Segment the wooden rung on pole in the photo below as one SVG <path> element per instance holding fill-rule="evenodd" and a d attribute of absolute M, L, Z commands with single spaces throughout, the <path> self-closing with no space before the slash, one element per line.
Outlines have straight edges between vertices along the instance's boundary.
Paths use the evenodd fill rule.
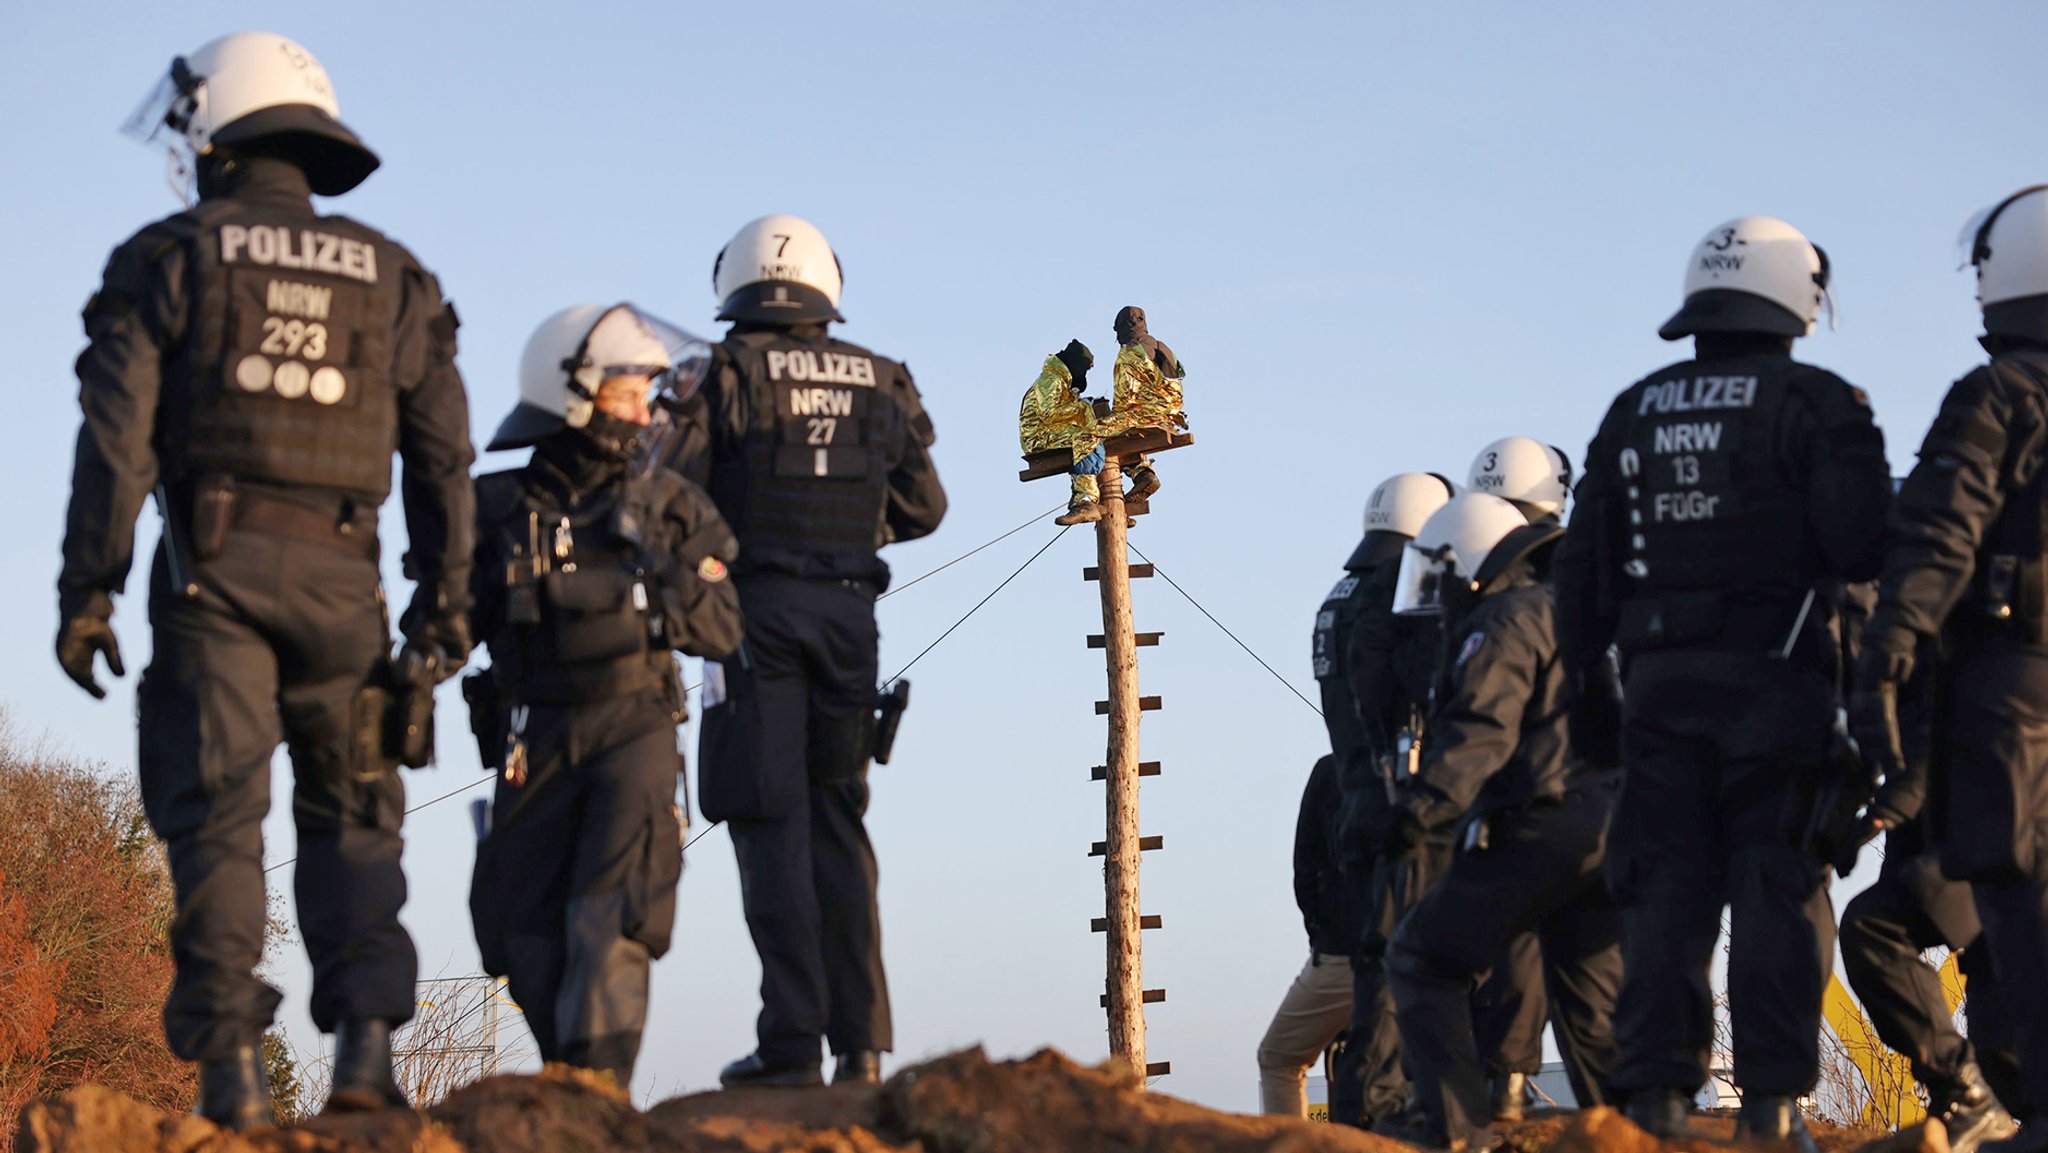
<path fill-rule="evenodd" d="M 1140 929 L 1158 929 L 1163 927 L 1163 918 L 1159 915 L 1143 915 L 1140 919 Z M 1107 918 L 1091 918 L 1091 932 L 1100 933 L 1107 932 Z"/>
<path fill-rule="evenodd" d="M 1163 836 L 1156 835 L 1139 838 L 1139 851 L 1147 851 L 1163 849 Z M 1106 842 L 1102 841 L 1094 842 L 1088 855 L 1092 857 L 1106 855 Z"/>
<path fill-rule="evenodd" d="M 1139 701 L 1140 711 L 1156 711 L 1163 708 L 1161 696 L 1140 696 Z M 1110 703 L 1106 700 L 1095 701 L 1095 715 L 1108 715 Z"/>
<path fill-rule="evenodd" d="M 1142 632 L 1134 634 L 1135 643 L 1136 647 L 1156 647 L 1164 634 L 1160 632 Z M 1104 634 L 1090 634 L 1087 639 L 1087 647 L 1091 649 L 1103 649 L 1106 644 Z"/>
<path fill-rule="evenodd" d="M 1142 993 L 1142 1002 L 1146 1004 L 1164 1003 L 1167 998 L 1165 989 L 1144 989 Z M 1100 1002 L 1101 1006 L 1106 1008 L 1108 1004 L 1108 993 L 1101 995 Z"/>
<path fill-rule="evenodd" d="M 1146 1074 L 1147 1078 L 1169 1075 L 1171 1071 L 1171 1062 L 1149 1062 L 1146 1067 Z"/>
<path fill-rule="evenodd" d="M 1161 763 L 1156 761 L 1139 763 L 1138 773 L 1139 777 L 1158 776 L 1161 772 Z M 1107 780 L 1107 766 L 1098 765 L 1091 768 L 1091 780 L 1098 781 Z"/>
<path fill-rule="evenodd" d="M 1154 576 L 1154 565 L 1147 563 L 1140 563 L 1127 565 L 1129 579 L 1142 579 Z M 1084 580 L 1092 582 L 1100 580 L 1102 570 L 1097 566 L 1085 566 L 1084 571 Z"/>

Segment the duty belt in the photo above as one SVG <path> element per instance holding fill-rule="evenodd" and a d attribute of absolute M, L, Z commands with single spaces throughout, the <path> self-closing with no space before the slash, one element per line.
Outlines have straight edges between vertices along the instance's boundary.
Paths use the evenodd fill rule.
<path fill-rule="evenodd" d="M 1791 594 L 1737 600 L 1735 594 L 1712 591 L 1692 591 L 1633 597 L 1623 603 L 1618 641 L 1625 652 L 1674 648 L 1757 651 L 1776 651 L 1782 648 L 1800 616 L 1801 597 Z"/>
<path fill-rule="evenodd" d="M 378 544 L 374 518 L 351 515 L 343 509 L 323 511 L 293 502 L 244 490 L 236 494 L 232 523 L 237 528 L 328 548 L 373 562 L 377 558 Z"/>

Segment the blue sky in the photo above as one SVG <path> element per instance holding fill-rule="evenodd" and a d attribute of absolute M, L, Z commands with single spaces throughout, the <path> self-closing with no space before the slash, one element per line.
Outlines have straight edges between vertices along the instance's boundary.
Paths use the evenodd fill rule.
<path fill-rule="evenodd" d="M 22 403 L 0 427 L 0 481 L 18 500 L 0 576 L 18 652 L 0 668 L 0 697 L 24 726 L 121 773 L 134 764 L 133 674 L 96 704 L 65 682 L 49 654 L 59 540 L 77 416 L 70 364 L 82 342 L 76 316 L 114 242 L 173 208 L 157 157 L 115 131 L 172 57 L 226 31 L 261 27 L 300 39 L 331 71 L 346 119 L 385 159 L 385 170 L 332 207 L 390 231 L 439 273 L 464 318 L 462 360 L 480 437 L 510 408 L 518 349 L 537 321 L 568 303 L 625 299 L 713 336 L 710 260 L 739 224 L 770 211 L 808 216 L 834 241 L 846 270 L 843 335 L 910 362 L 941 435 L 935 451 L 954 509 L 937 536 L 890 553 L 906 580 L 1060 502 L 1059 482 L 1016 483 L 1015 405 L 1044 355 L 1077 336 L 1104 353 L 1117 307 L 1139 303 L 1185 361 L 1196 446 L 1161 458 L 1165 489 L 1131 539 L 1305 693 L 1311 616 L 1355 541 L 1363 497 L 1387 473 L 1424 467 L 1461 476 L 1482 444 L 1520 432 L 1581 452 L 1613 393 L 1676 355 L 1653 331 L 1676 304 L 1685 253 L 1710 226 L 1743 213 L 1782 215 L 1832 255 L 1842 324 L 1801 351 L 1868 390 L 1903 472 L 1945 386 L 1978 356 L 1970 279 L 1956 270 L 1954 232 L 1973 210 L 2048 176 L 2040 151 L 2042 9 L 2022 3 L 1369 4 L 784 3 L 398 4 L 15 5 L 0 44 L 1 213 L 8 219 L 0 323 Z M 1099 664 L 1089 536 L 1073 532 L 921 662 L 895 764 L 876 768 L 873 813 L 901 1061 L 978 1041 L 1007 1056 L 1051 1043 L 1084 1060 L 1103 1056 L 1100 863 L 1084 855 L 1101 834 Z M 1167 633 L 1141 660 L 1142 687 L 1166 702 L 1145 720 L 1144 754 L 1166 768 L 1144 786 L 1145 908 L 1166 923 L 1146 936 L 1151 1056 L 1175 1069 L 1159 1089 L 1228 1108 L 1256 1106 L 1254 1045 L 1306 949 L 1289 890 L 1289 845 L 1301 780 L 1326 743 L 1319 719 L 1160 581 L 1137 584 L 1138 627 Z M 676 951 L 656 967 L 655 1018 L 636 1087 L 644 1097 L 711 1085 L 719 1064 L 751 1048 L 757 969 L 740 915 L 728 840 L 716 830 L 690 851 Z M 425 976 L 475 971 L 463 899 L 472 854 L 462 797 L 416 815 L 406 857 Z M 881 606 L 885 672 L 906 663 L 1056 531 L 1039 524 Z M 444 699 L 440 769 L 408 780 L 415 799 L 455 789 L 478 772 L 453 691 Z M 130 597 L 115 618 L 132 670 L 148 655 L 144 606 Z M 293 1035 L 310 1048 L 302 962 L 282 968 Z M 272 820 L 270 859 L 291 855 L 289 824 Z"/>

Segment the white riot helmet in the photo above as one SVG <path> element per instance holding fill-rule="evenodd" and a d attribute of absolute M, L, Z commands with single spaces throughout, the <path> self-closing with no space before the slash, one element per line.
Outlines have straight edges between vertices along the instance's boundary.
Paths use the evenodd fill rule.
<path fill-rule="evenodd" d="M 1572 465 L 1567 455 L 1560 449 L 1525 436 L 1510 436 L 1488 444 L 1474 459 L 1468 477 L 1467 490 L 1505 498 L 1516 505 L 1531 522 L 1543 517 L 1562 518 L 1573 481 Z"/>
<path fill-rule="evenodd" d="M 276 141 L 284 154 L 304 171 L 315 194 L 336 196 L 355 188 L 379 166 L 379 160 L 340 119 L 330 78 L 318 60 L 294 41 L 275 34 L 251 31 L 231 34 L 211 41 L 189 55 L 174 58 L 168 72 L 126 122 L 123 130 L 148 142 L 173 133 L 173 161 L 191 172 L 200 156 L 259 139 Z"/>
<path fill-rule="evenodd" d="M 518 402 L 486 446 L 491 451 L 529 446 L 561 428 L 582 428 L 591 423 L 597 391 L 605 378 L 626 375 L 650 377 L 652 389 L 686 395 L 697 382 L 677 379 L 676 366 L 687 364 L 702 372 L 704 341 L 625 302 L 611 306 L 581 305 L 559 311 L 543 321 L 530 337 L 521 358 Z"/>
<path fill-rule="evenodd" d="M 1447 478 L 1435 473 L 1405 472 L 1389 477 L 1374 489 L 1365 507 L 1364 530 L 1367 534 L 1387 533 L 1412 539 L 1431 515 L 1457 494 L 1456 486 Z"/>
<path fill-rule="evenodd" d="M 1666 341 L 1704 332 L 1751 332 L 1793 337 L 1808 336 L 1822 307 L 1827 308 L 1832 326 L 1833 304 L 1829 289 L 1830 269 L 1827 255 L 1790 224 L 1772 217 L 1750 216 L 1733 220 L 1710 231 L 1691 254 L 1684 280 L 1684 304 L 1658 331 Z"/>
<path fill-rule="evenodd" d="M 791 215 L 770 215 L 746 224 L 720 252 L 713 269 L 714 292 L 721 304 L 717 319 L 789 324 L 819 321 L 844 321 L 838 310 L 843 276 L 838 258 L 822 233 L 807 221 Z"/>
<path fill-rule="evenodd" d="M 1432 514 L 1402 556 L 1392 607 L 1397 614 L 1441 614 L 1454 585 L 1470 593 L 1479 593 L 1512 562 L 1561 535 L 1562 527 L 1552 524 L 1532 525 L 1512 503 L 1491 494 L 1468 492 L 1454 498 Z"/>
<path fill-rule="evenodd" d="M 2036 185 L 2021 190 L 1975 215 L 1965 224 L 1957 244 L 1977 273 L 1978 293 L 1986 333 L 2048 340 L 2048 185 Z"/>

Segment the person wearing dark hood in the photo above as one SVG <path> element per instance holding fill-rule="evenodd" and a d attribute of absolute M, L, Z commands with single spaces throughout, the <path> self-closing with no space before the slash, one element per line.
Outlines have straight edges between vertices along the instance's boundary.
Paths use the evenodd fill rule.
<path fill-rule="evenodd" d="M 2022 1123 L 2017 1137 L 1980 1145 L 1982 1151 L 2048 1150 L 2048 804 L 2048 591 L 2048 300 L 2048 185 L 2019 190 L 1969 221 L 1960 239 L 1976 274 L 1988 361 L 1952 385 L 1898 494 L 1884 556 L 1878 603 L 1863 633 L 1849 715 L 1858 743 L 1890 775 L 1906 765 L 1898 717 L 1901 688 L 1911 683 L 1926 643 L 1937 640 L 1946 662 L 1939 667 L 1930 822 L 1944 877 L 1968 882 L 2014 1040 L 2023 1084 L 2010 1104 Z"/>
<path fill-rule="evenodd" d="M 133 564 L 133 526 L 152 488 L 166 523 L 149 578 L 152 656 L 137 693 L 141 798 L 153 829 L 164 840 L 178 907 L 169 930 L 176 971 L 163 1016 L 171 1051 L 199 1064 L 199 1114 L 233 1130 L 271 1123 L 272 1111 L 259 1047 L 281 995 L 259 977 L 267 922 L 262 833 L 276 745 L 289 744 L 295 784 L 297 918 L 312 964 L 311 1017 L 336 1037 L 329 1111 L 404 1103 L 390 1066 L 389 1031 L 413 1016 L 416 953 L 398 917 L 407 892 L 401 862 L 404 791 L 382 729 L 392 653 L 378 569 L 378 513 L 390 490 L 394 448 L 401 459 L 412 600 L 400 622 L 413 702 L 464 664 L 472 521 L 467 398 L 454 363 L 456 318 L 435 280 L 406 249 L 359 222 L 315 213 L 310 197 L 345 194 L 377 168 L 378 160 L 340 120 L 329 77 L 304 47 L 271 33 L 242 32 L 180 57 L 128 126 L 144 139 L 169 138 L 175 163 L 196 182 L 197 204 L 149 226 L 115 250 L 84 316 L 89 343 L 77 362 L 83 408 L 59 580 L 58 659 L 68 676 L 97 698 L 96 655 L 118 676 L 124 671 L 110 617 Z"/>
<path fill-rule="evenodd" d="M 1257 1048 L 1262 1114 L 1306 1116 L 1305 1073 L 1343 1033 L 1351 1017 L 1352 974 L 1349 963 L 1360 931 L 1361 894 L 1348 885 L 1338 858 L 1337 834 L 1342 808 L 1337 778 L 1337 759 L 1334 754 L 1319 758 L 1309 774 L 1299 806 L 1293 848 L 1293 887 L 1309 944 L 1309 958 L 1293 980 Z"/>
<path fill-rule="evenodd" d="M 1137 306 L 1124 306 L 1115 316 L 1112 327 L 1120 348 L 1114 365 L 1113 412 L 1108 424 L 1119 433 L 1152 426 L 1170 431 L 1187 428 L 1182 381 L 1186 370 L 1172 349 L 1149 333 L 1145 311 Z M 1131 467 L 1128 474 L 1132 485 L 1125 498 L 1142 502 L 1160 490 L 1161 483 L 1148 455 Z"/>
<path fill-rule="evenodd" d="M 868 765 L 876 745 L 878 653 L 874 603 L 889 579 L 879 548 L 934 532 L 947 501 L 929 452 L 935 434 L 906 366 L 827 334 L 838 313 L 841 278 L 837 257 L 816 227 L 794 216 L 769 216 L 745 225 L 721 253 L 712 273 L 723 319 L 734 321 L 698 394 L 682 414 L 670 466 L 704 485 L 739 537 L 741 553 L 733 572 L 747 620 L 747 640 L 731 660 L 707 666 L 699 778 L 704 814 L 728 822 L 738 861 L 746 916 L 763 968 L 756 1050 L 721 1070 L 723 1084 L 821 1084 L 820 1041 L 837 1057 L 834 1082 L 873 1082 L 893 1039 L 880 942 L 876 859 L 862 820 L 869 800 Z"/>
<path fill-rule="evenodd" d="M 1351 1013 L 1346 1041 L 1333 1062 L 1330 1099 L 1332 1121 L 1357 1126 L 1398 1114 L 1408 1098 L 1408 1081 L 1401 1069 L 1391 996 L 1386 992 L 1380 957 L 1391 922 L 1368 935 L 1367 921 L 1399 914 L 1384 892 L 1392 883 L 1366 833 L 1384 820 L 1393 790 L 1389 770 L 1398 733 L 1412 732 L 1411 716 L 1426 698 L 1427 656 L 1402 665 L 1390 653 L 1362 667 L 1356 660 L 1361 630 L 1390 638 L 1388 649 L 1417 654 L 1435 647 L 1433 628 L 1426 637 L 1407 637 L 1415 621 L 1395 621 L 1390 608 L 1402 548 L 1433 512 L 1456 494 L 1452 482 L 1437 473 L 1407 472 L 1387 478 L 1371 492 L 1364 511 L 1364 535 L 1345 563 L 1345 572 L 1318 609 L 1312 636 L 1312 662 L 1333 753 L 1340 808 L 1335 843 L 1337 863 L 1360 916 L 1359 931 L 1342 948 L 1351 964 Z M 1415 682 L 1412 695 L 1391 672 L 1398 667 Z"/>
<path fill-rule="evenodd" d="M 650 964 L 668 950 L 674 925 L 686 812 L 675 803 L 680 771 L 674 727 L 686 717 L 674 652 L 721 660 L 741 642 L 742 622 L 728 567 L 738 556 L 733 534 L 701 488 L 671 471 L 632 468 L 655 390 L 687 396 L 665 379 L 693 341 L 678 330 L 626 304 L 567 308 L 546 320 L 529 339 L 520 368 L 520 400 L 487 446 L 492 450 L 533 447 L 526 466 L 479 477 L 473 633 L 490 651 L 492 665 L 464 681 L 484 764 L 499 771 L 488 832 L 479 844 L 469 903 L 485 972 L 506 977 L 544 1060 L 604 1071 L 628 1089 L 647 1019 Z"/>
<path fill-rule="evenodd" d="M 1102 402 L 1084 398 L 1088 372 L 1095 362 L 1092 350 L 1075 338 L 1058 352 L 1048 355 L 1036 380 L 1021 401 L 1019 417 L 1020 445 L 1027 458 L 1040 452 L 1063 451 L 1070 455 L 1071 494 L 1068 508 L 1055 522 L 1062 525 L 1090 523 L 1102 517 L 1098 479 L 1106 459 L 1100 442 L 1103 434 L 1096 406 Z"/>
<path fill-rule="evenodd" d="M 1815 1148 L 1795 1103 L 1817 1083 L 1822 1006 L 1835 937 L 1825 867 L 1804 836 L 1831 777 L 1840 657 L 1831 626 L 1837 586 L 1875 576 L 1892 489 L 1881 437 L 1862 391 L 1789 355 L 1829 298 L 1826 257 L 1791 225 L 1769 217 L 1743 217 L 1711 230 L 1688 257 L 1683 306 L 1659 331 L 1666 340 L 1695 337 L 1695 357 L 1658 370 L 1617 397 L 1588 450 L 1574 514 L 1554 563 L 1564 651 L 1573 676 L 1590 679 L 1618 647 L 1625 676 L 1624 783 L 1606 859 L 1609 882 L 1625 913 L 1626 971 L 1615 1026 L 1621 1057 L 1612 1082 L 1636 1123 L 1662 1137 L 1684 1133 L 1688 1102 L 1704 1082 L 1714 1016 L 1709 976 L 1725 905 L 1732 910 L 1728 964 L 1735 1083 L 1743 1095 L 1737 1134 Z"/>
<path fill-rule="evenodd" d="M 1386 822 L 1382 853 L 1395 861 L 1414 853 L 1433 831 L 1451 829 L 1458 848 L 1445 874 L 1401 921 L 1385 956 L 1402 1042 L 1431 1142 L 1466 1149 L 1493 1148 L 1495 1103 L 1475 1042 L 1470 990 L 1513 939 L 1532 930 L 1539 937 L 1552 1024 L 1580 1106 L 1604 1104 L 1614 1059 L 1612 1012 L 1621 979 L 1620 918 L 1599 873 L 1616 784 L 1613 773 L 1586 765 L 1569 740 L 1569 682 L 1558 654 L 1554 597 L 1540 572 L 1563 529 L 1554 523 L 1532 523 L 1503 497 L 1467 492 L 1434 514 L 1405 553 L 1393 609 L 1442 615 L 1447 640 L 1421 763 Z"/>

